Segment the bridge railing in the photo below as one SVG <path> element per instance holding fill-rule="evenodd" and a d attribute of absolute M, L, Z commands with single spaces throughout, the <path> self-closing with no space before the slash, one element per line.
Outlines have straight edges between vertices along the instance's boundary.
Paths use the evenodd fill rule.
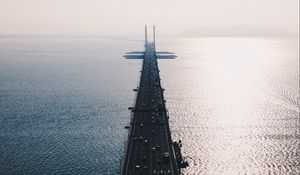
<path fill-rule="evenodd" d="M 132 111 L 131 109 L 130 115 L 130 119 L 128 124 L 126 125 L 130 127 L 127 130 L 127 140 L 124 140 L 123 154 L 121 156 L 120 170 L 120 174 L 122 174 L 123 169 L 124 171 L 124 166 L 126 162 L 126 157 L 128 149 L 127 149 L 130 142 L 130 137 L 132 130 L 132 126 L 134 122 L 134 111 Z M 140 72 L 139 80 L 138 78 L 136 85 L 137 83 L 137 91 L 135 91 L 135 94 L 134 99 L 131 104 L 131 107 L 133 107 L 133 110 L 136 106 L 137 101 L 140 87 L 141 77 L 142 79 L 142 75 Z"/>

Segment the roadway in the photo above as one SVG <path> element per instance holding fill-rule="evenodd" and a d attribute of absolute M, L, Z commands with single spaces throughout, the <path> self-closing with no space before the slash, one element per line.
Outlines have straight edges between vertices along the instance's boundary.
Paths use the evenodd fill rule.
<path fill-rule="evenodd" d="M 132 110 L 133 116 L 131 120 L 129 131 L 129 139 L 127 145 L 126 155 L 121 173 L 124 175 L 163 175 L 161 174 L 170 175 L 178 175 L 180 170 L 177 164 L 172 143 L 167 114 L 165 106 L 165 102 L 163 94 L 163 90 L 161 86 L 159 73 L 154 45 L 148 43 L 145 48 L 145 51 L 139 86 L 137 90 L 137 96 L 135 105 Z"/>

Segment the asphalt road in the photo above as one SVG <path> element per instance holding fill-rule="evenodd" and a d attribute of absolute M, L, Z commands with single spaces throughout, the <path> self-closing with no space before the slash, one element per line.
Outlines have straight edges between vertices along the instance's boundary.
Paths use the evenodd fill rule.
<path fill-rule="evenodd" d="M 175 175 L 180 174 L 176 160 L 172 144 L 171 136 L 169 128 L 168 120 L 162 88 L 160 82 L 159 72 L 153 44 L 148 44 L 146 48 L 145 53 L 139 87 L 137 91 L 137 96 L 136 103 L 133 110 L 133 116 L 130 127 L 129 132 L 130 133 L 127 148 L 126 155 L 121 173 L 125 175 L 159 175 L 157 174 Z"/>

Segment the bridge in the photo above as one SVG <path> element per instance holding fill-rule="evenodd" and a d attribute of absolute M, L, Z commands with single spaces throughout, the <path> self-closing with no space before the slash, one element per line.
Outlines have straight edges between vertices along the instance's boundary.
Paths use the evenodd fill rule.
<path fill-rule="evenodd" d="M 128 52 L 124 57 L 128 59 L 143 59 L 143 63 L 139 86 L 135 89 L 133 89 L 136 93 L 135 105 L 128 108 L 131 112 L 130 125 L 125 127 L 128 131 L 128 141 L 126 145 L 126 151 L 121 163 L 121 175 L 177 175 L 181 174 L 181 169 L 189 165 L 182 157 L 181 152 L 181 141 L 177 142 L 172 141 L 168 122 L 169 116 L 165 104 L 165 100 L 163 94 L 164 90 L 161 86 L 157 59 L 173 59 L 177 56 L 170 52 L 157 52 L 155 46 L 155 26 L 153 26 L 153 41 L 149 43 L 147 35 L 147 26 L 145 26 L 145 51 L 140 51 Z"/>

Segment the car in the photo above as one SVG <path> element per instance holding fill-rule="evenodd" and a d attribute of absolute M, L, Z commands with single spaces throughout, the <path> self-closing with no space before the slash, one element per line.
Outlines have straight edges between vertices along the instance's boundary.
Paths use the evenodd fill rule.
<path fill-rule="evenodd" d="M 161 165 L 162 162 L 161 159 L 157 159 L 157 164 L 160 165 Z"/>
<path fill-rule="evenodd" d="M 156 132 L 153 130 L 151 130 L 151 134 L 154 134 Z"/>
<path fill-rule="evenodd" d="M 168 152 L 164 152 L 163 156 L 165 160 L 168 160 L 169 158 L 169 153 Z"/>

